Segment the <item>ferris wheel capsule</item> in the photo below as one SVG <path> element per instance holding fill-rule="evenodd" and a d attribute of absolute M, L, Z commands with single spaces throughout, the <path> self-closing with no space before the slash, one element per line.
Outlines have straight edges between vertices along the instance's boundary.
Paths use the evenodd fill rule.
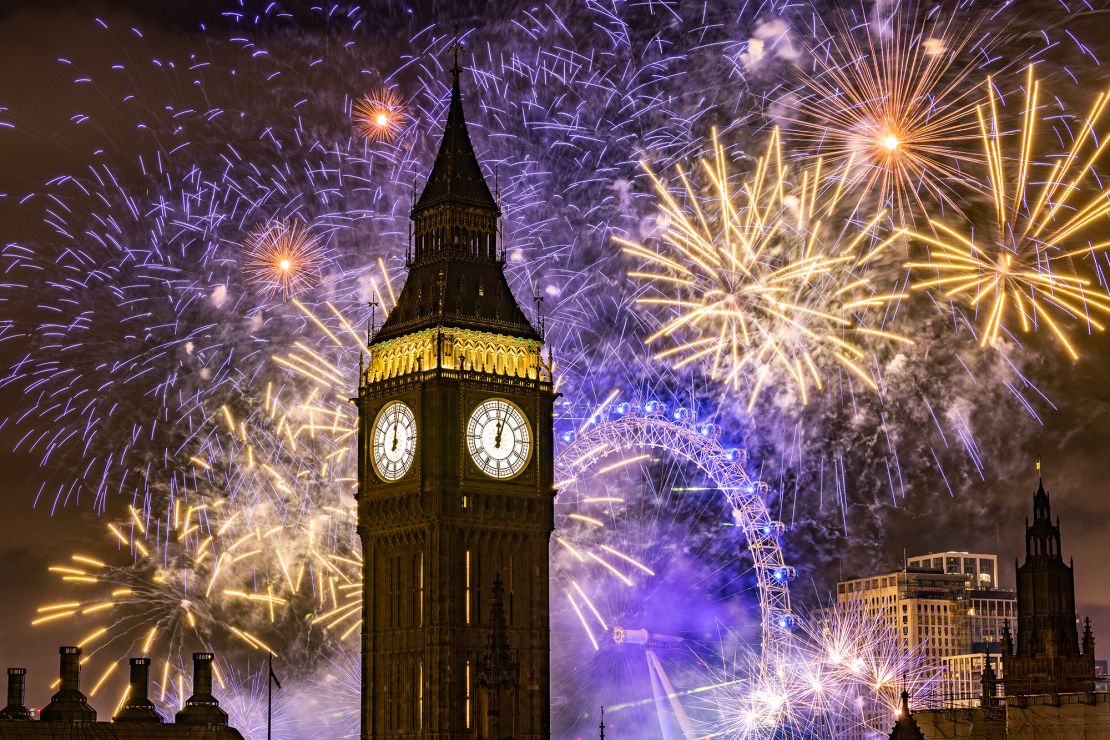
<path fill-rule="evenodd" d="M 781 583 L 794 581 L 797 577 L 798 574 L 796 568 L 787 565 L 783 565 L 774 569 L 772 573 L 774 580 Z"/>

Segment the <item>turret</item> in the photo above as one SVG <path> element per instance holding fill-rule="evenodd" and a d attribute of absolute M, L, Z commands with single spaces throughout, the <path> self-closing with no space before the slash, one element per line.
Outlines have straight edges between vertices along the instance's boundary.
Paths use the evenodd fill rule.
<path fill-rule="evenodd" d="M 1004 656 L 1013 656 L 1013 641 L 1010 626 L 1009 619 L 1004 620 L 1001 642 L 1001 651 Z"/>
<path fill-rule="evenodd" d="M 997 694 L 997 677 L 992 666 L 989 653 L 984 655 L 984 664 L 981 676 L 981 707 L 988 708 L 994 705 L 994 701 Z"/>
<path fill-rule="evenodd" d="M 904 689 L 901 694 L 901 707 L 894 727 L 889 736 L 890 740 L 925 740 L 925 737 L 913 717 L 908 706 L 909 693 Z"/>
<path fill-rule="evenodd" d="M 1082 653 L 1079 632 L 1077 628 L 1073 565 L 1062 557 L 1060 519 L 1053 520 L 1049 496 L 1041 478 L 1032 500 L 1033 515 L 1026 531 L 1026 560 L 1016 568 L 1017 627 L 1011 647 L 1008 631 L 1003 637 L 1003 672 L 1009 693 L 1052 694 L 1094 690 L 1094 659 Z"/>

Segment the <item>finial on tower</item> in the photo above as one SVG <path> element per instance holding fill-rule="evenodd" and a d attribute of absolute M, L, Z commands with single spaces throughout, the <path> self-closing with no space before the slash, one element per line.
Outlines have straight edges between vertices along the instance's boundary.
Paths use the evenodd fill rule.
<path fill-rule="evenodd" d="M 1035 467 L 1038 475 L 1039 481 L 1043 480 L 1042 469 L 1042 460 L 1039 453 L 1035 459 Z"/>
<path fill-rule="evenodd" d="M 601 708 L 601 718 L 598 726 L 600 731 L 599 736 L 600 740 L 605 740 L 605 733 L 606 725 L 604 721 L 604 705 Z"/>
<path fill-rule="evenodd" d="M 538 285 L 534 295 L 535 310 L 540 338 L 543 341 L 545 334 L 545 323 L 543 311 L 543 304 L 544 296 L 539 292 Z"/>
<path fill-rule="evenodd" d="M 455 31 L 455 39 L 451 48 L 453 56 L 453 64 L 449 71 L 450 71 L 453 77 L 453 82 L 457 87 L 461 70 L 459 63 L 459 52 L 463 47 L 460 34 L 457 25 Z"/>
<path fill-rule="evenodd" d="M 1090 617 L 1084 619 L 1084 629 L 1082 639 L 1083 654 L 1093 659 L 1094 657 L 1095 641 L 1091 627 Z"/>
<path fill-rule="evenodd" d="M 367 346 L 372 342 L 374 332 L 376 328 L 376 309 L 379 304 L 375 297 L 375 299 L 369 302 L 368 305 L 370 309 L 370 317 L 367 326 Z"/>

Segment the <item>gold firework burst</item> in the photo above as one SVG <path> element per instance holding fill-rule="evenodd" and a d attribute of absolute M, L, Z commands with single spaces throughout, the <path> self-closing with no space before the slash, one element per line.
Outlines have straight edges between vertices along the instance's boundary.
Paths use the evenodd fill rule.
<path fill-rule="evenodd" d="M 839 217 L 844 181 L 838 173 L 825 174 L 822 162 L 788 180 L 777 129 L 752 174 L 735 190 L 726 152 L 713 132 L 711 156 L 698 162 L 706 181 L 705 195 L 680 167 L 676 175 L 680 186 L 673 191 L 645 164 L 659 200 L 666 226 L 650 245 L 618 238 L 624 252 L 644 261 L 644 268 L 628 274 L 644 283 L 645 295 L 636 302 L 657 311 L 658 329 L 645 340 L 650 345 L 667 344 L 655 357 L 672 360 L 677 369 L 699 361 L 707 364 L 710 376 L 749 391 L 749 410 L 767 384 L 778 380 L 795 387 L 804 405 L 812 388 L 822 389 L 829 367 L 843 368 L 874 388 L 865 338 L 912 343 L 901 335 L 868 324 L 863 316 L 867 309 L 901 298 L 901 294 L 876 291 L 868 272 L 897 234 L 883 238 L 885 214 L 882 210 L 864 224 L 853 215 Z"/>
<path fill-rule="evenodd" d="M 1110 97 L 1110 92 L 1100 92 L 1066 152 L 1050 152 L 1041 160 L 1035 159 L 1040 85 L 1030 65 L 1025 84 L 1026 98 L 1016 142 L 1013 134 L 1005 130 L 999 118 L 999 98 L 991 77 L 986 82 L 986 103 L 978 107 L 978 120 L 986 167 L 985 188 L 991 197 L 995 228 L 978 230 L 968 219 L 956 227 L 931 219 L 932 234 L 905 231 L 911 239 L 927 246 L 928 259 L 907 264 L 919 274 L 913 289 L 934 289 L 975 309 L 981 316 L 980 345 L 989 346 L 1014 323 L 1026 332 L 1044 323 L 1073 359 L 1079 355 L 1060 324 L 1065 321 L 1083 322 L 1097 331 L 1105 327 L 1094 315 L 1110 314 L 1110 296 L 1097 282 L 1083 273 L 1084 258 L 1092 264 L 1096 253 L 1110 245 L 1110 241 L 1094 242 L 1085 236 L 1090 227 L 1110 216 L 1110 188 L 1103 188 L 1092 170 L 1110 141 L 1110 132 L 1098 128 Z M 1015 143 L 1018 150 L 1003 153 Z"/>
<path fill-rule="evenodd" d="M 922 195 L 926 194 L 955 207 L 951 194 L 953 182 L 963 179 L 957 165 L 975 158 L 960 147 L 976 138 L 973 94 L 965 82 L 971 68 L 962 62 L 977 28 L 973 23 L 957 31 L 955 15 L 937 14 L 925 21 L 916 9 L 892 14 L 888 20 L 875 18 L 854 26 L 842 15 L 826 43 L 812 50 L 814 70 L 800 79 L 801 95 L 793 109 L 792 128 L 800 146 L 821 153 L 831 164 L 840 166 L 861 197 L 876 197 L 879 203 L 889 206 L 902 222 L 912 221 L 916 213 L 927 212 Z"/>
<path fill-rule="evenodd" d="M 303 222 L 295 220 L 276 220 L 263 224 L 251 233 L 246 242 L 242 269 L 249 281 L 266 296 L 273 296 L 280 293 L 284 301 L 313 287 L 318 279 L 325 260 L 324 249 L 320 241 Z"/>
<path fill-rule="evenodd" d="M 388 141 L 394 140 L 409 122 L 409 116 L 401 96 L 391 89 L 382 88 L 355 101 L 352 107 L 352 116 L 358 132 L 369 142 Z"/>

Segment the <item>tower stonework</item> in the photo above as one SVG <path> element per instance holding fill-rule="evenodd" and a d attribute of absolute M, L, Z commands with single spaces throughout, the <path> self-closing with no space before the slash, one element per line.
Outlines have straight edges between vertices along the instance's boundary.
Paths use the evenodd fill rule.
<path fill-rule="evenodd" d="M 363 547 L 362 738 L 546 738 L 550 736 L 548 552 L 554 521 L 552 410 L 554 399 L 550 356 L 542 358 L 542 337 L 521 311 L 507 284 L 499 232 L 500 210 L 486 182 L 471 143 L 463 113 L 458 66 L 456 62 L 448 115 L 436 161 L 411 215 L 413 223 L 406 283 L 383 327 L 371 338 L 359 386 L 359 531 Z"/>
<path fill-rule="evenodd" d="M 1093 637 L 1084 640 L 1084 652 L 1080 652 L 1075 601 L 1073 567 L 1065 563 L 1062 556 L 1059 520 L 1052 522 L 1049 496 L 1041 482 L 1033 498 L 1033 523 L 1027 522 L 1026 542 L 1027 548 L 1025 563 L 1016 567 L 1018 614 L 1016 647 L 1007 622 L 1002 640 L 1003 677 L 1007 694 L 1052 694 L 1093 691 L 1095 675 Z"/>

